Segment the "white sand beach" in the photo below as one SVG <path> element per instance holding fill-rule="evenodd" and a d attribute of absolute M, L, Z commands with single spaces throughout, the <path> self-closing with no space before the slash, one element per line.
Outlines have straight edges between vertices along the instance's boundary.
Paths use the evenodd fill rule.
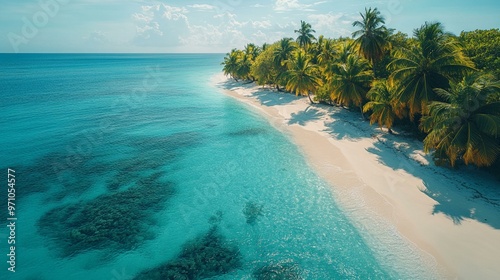
<path fill-rule="evenodd" d="M 360 113 L 348 111 L 342 108 L 316 104 L 311 105 L 307 98 L 279 92 L 251 84 L 237 83 L 221 74 L 213 77 L 213 82 L 223 89 L 225 93 L 261 112 L 273 126 L 287 134 L 297 144 L 312 167 L 322 178 L 332 186 L 332 192 L 339 204 L 357 227 L 365 234 L 381 257 L 394 258 L 394 262 L 413 262 L 417 256 L 424 265 L 420 270 L 431 270 L 437 278 L 456 279 L 498 279 L 500 272 L 498 261 L 500 254 L 500 183 L 487 174 L 476 170 L 453 170 L 435 166 L 430 155 L 426 155 L 422 150 L 422 142 L 401 134 L 392 135 L 363 119 Z M 395 247 L 402 251 L 397 254 L 390 254 Z M 408 260 L 400 259 L 406 253 Z"/>

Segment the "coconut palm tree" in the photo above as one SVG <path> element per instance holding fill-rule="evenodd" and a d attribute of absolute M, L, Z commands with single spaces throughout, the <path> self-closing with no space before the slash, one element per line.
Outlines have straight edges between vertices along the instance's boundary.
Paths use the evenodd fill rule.
<path fill-rule="evenodd" d="M 273 60 L 274 50 L 277 46 L 274 44 L 267 47 L 260 53 L 252 64 L 251 69 L 251 74 L 256 80 L 257 84 L 262 85 L 275 85 L 278 73 L 278 69 L 275 64 Z"/>
<path fill-rule="evenodd" d="M 320 82 L 317 76 L 317 66 L 311 63 L 309 58 L 307 56 L 302 50 L 296 53 L 293 59 L 289 61 L 289 70 L 287 70 L 285 75 L 287 80 L 286 89 L 298 95 L 307 95 L 311 103 L 314 103 L 310 95 L 319 86 Z"/>
<path fill-rule="evenodd" d="M 386 80 L 379 80 L 374 82 L 372 87 L 366 96 L 371 100 L 365 104 L 363 108 L 363 112 L 371 111 L 370 120 L 370 124 L 377 122 L 380 127 L 387 126 L 388 132 L 392 134 L 391 128 L 396 118 L 401 119 L 405 114 L 404 105 L 398 102 L 393 98 L 394 94 L 394 90 L 388 85 Z"/>
<path fill-rule="evenodd" d="M 438 162 L 447 162 L 454 166 L 459 159 L 468 164 L 473 164 L 479 166 L 489 166 L 494 163 L 500 154 L 500 102 L 487 103 L 488 95 L 500 92 L 500 82 L 493 82 L 487 77 L 475 73 L 465 77 L 460 83 L 452 83 L 450 90 L 438 89 L 434 90 L 445 100 L 443 102 L 435 101 L 428 106 L 428 116 L 423 116 L 420 127 L 429 135 L 424 139 L 424 148 L 426 153 L 435 148 L 435 157 Z"/>
<path fill-rule="evenodd" d="M 336 47 L 336 54 L 337 52 L 336 62 L 341 63 L 347 63 L 347 60 L 350 55 L 354 53 L 354 43 L 353 41 L 348 39 L 349 40 L 345 40 L 342 42 L 337 44 Z"/>
<path fill-rule="evenodd" d="M 233 78 L 237 80 L 238 78 L 237 73 L 239 65 L 239 60 L 240 54 L 238 50 L 237 49 L 233 49 L 229 54 L 228 52 L 224 58 L 224 60 L 221 64 L 223 65 L 223 71 L 225 75 L 228 75 Z"/>
<path fill-rule="evenodd" d="M 279 84 L 286 85 L 286 81 L 284 73 L 286 72 L 287 68 L 286 62 L 289 61 L 293 53 L 297 48 L 295 44 L 291 38 L 283 38 L 278 42 L 276 47 L 273 52 L 273 60 L 278 71 L 277 81 L 276 86 L 277 90 L 279 90 Z"/>
<path fill-rule="evenodd" d="M 296 50 L 296 46 L 293 42 L 293 38 L 284 38 L 277 42 L 279 43 L 274 51 L 274 61 L 277 66 L 283 66 L 288 59 L 292 56 L 292 52 Z"/>
<path fill-rule="evenodd" d="M 373 74 L 369 67 L 368 62 L 355 54 L 350 54 L 344 63 L 332 64 L 325 72 L 331 93 L 331 98 L 341 104 L 347 106 L 354 105 L 359 106 L 362 113 L 362 108 L 363 102 L 369 89 L 369 85 L 373 78 Z"/>
<path fill-rule="evenodd" d="M 243 52 L 241 52 L 239 57 L 237 70 L 236 71 L 237 76 L 241 78 L 242 79 L 248 80 L 252 80 L 253 81 L 254 79 L 250 74 L 252 62 L 250 57 L 246 56 Z"/>
<path fill-rule="evenodd" d="M 334 61 L 337 57 L 337 51 L 335 47 L 335 41 L 330 39 L 324 39 L 318 51 L 317 60 L 318 60 L 318 64 L 323 65 L 325 65 L 330 62 Z"/>
<path fill-rule="evenodd" d="M 473 69 L 473 65 L 471 61 L 463 55 L 460 49 L 453 38 L 443 31 L 443 26 L 439 23 L 425 23 L 422 27 L 413 31 L 417 41 L 417 45 L 407 49 L 403 49 L 396 51 L 395 58 L 387 67 L 393 71 L 390 76 L 390 81 L 397 86 L 396 98 L 401 102 L 408 105 L 410 112 L 410 118 L 424 111 L 428 103 L 440 99 L 434 90 L 436 88 L 449 88 L 449 81 L 455 81 L 467 71 Z"/>
<path fill-rule="evenodd" d="M 299 34 L 296 40 L 296 41 L 299 45 L 301 48 L 306 49 L 312 42 L 316 40 L 315 36 L 311 33 L 315 33 L 316 31 L 312 29 L 312 26 L 304 21 L 301 21 L 301 25 L 300 29 L 294 31 L 294 32 Z"/>
<path fill-rule="evenodd" d="M 246 45 L 244 49 L 245 57 L 246 55 L 248 59 L 253 62 L 260 52 L 260 48 L 255 45 L 256 44 L 250 43 Z"/>
<path fill-rule="evenodd" d="M 365 14 L 360 13 L 362 20 L 360 21 L 354 21 L 353 26 L 360 29 L 352 33 L 353 38 L 356 38 L 355 42 L 359 53 L 361 55 L 372 63 L 374 63 L 381 60 L 390 44 L 388 40 L 389 30 L 384 25 L 386 20 L 381 15 L 377 8 L 371 9 L 373 8 L 365 9 Z"/>

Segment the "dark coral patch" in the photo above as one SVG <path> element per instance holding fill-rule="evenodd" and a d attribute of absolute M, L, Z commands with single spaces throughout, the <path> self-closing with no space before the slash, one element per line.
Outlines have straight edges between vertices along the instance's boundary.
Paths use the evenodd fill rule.
<path fill-rule="evenodd" d="M 284 260 L 279 262 L 274 262 L 254 270 L 253 275 L 256 280 L 300 280 L 304 279 L 302 276 L 302 272 L 300 266 L 292 260 Z"/>
<path fill-rule="evenodd" d="M 66 257 L 90 250 L 100 249 L 119 250 L 129 250 L 134 248 L 142 241 L 151 237 L 151 233 L 148 229 L 152 221 L 151 216 L 156 212 L 162 209 L 166 201 L 174 192 L 172 183 L 159 182 L 159 174 L 153 174 L 150 178 L 126 190 L 112 194 L 102 195 L 90 201 L 76 204 L 62 206 L 51 210 L 42 216 L 38 223 L 39 232 L 55 241 L 60 246 L 62 255 Z"/>
<path fill-rule="evenodd" d="M 219 232 L 217 226 L 213 226 L 208 233 L 184 245 L 182 250 L 177 258 L 167 263 L 160 266 L 140 273 L 133 279 L 138 280 L 174 279 L 176 280 L 191 279 L 204 279 L 228 273 L 242 266 L 240 251 L 237 248 L 228 244 L 223 236 Z"/>

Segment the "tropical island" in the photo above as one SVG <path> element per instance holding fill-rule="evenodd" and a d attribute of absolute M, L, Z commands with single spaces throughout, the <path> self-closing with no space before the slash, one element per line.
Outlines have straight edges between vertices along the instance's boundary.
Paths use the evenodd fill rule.
<path fill-rule="evenodd" d="M 372 123 L 387 128 L 388 133 L 392 133 L 393 126 L 404 128 L 418 138 L 422 138 L 425 152 L 432 152 L 436 164 L 454 167 L 458 165 L 473 165 L 479 167 L 489 167 L 496 175 L 500 169 L 500 83 L 498 79 L 500 72 L 500 60 L 497 55 L 500 50 L 500 33 L 498 29 L 463 32 L 458 36 L 448 33 L 440 22 L 427 22 L 415 30 L 412 38 L 385 26 L 384 18 L 376 8 L 370 8 L 361 13 L 362 20 L 352 23 L 358 30 L 353 33 L 351 38 L 326 38 L 321 35 L 316 39 L 311 25 L 303 20 L 299 29 L 295 31 L 297 39 L 284 38 L 277 42 L 260 46 L 250 43 L 242 50 L 234 49 L 224 57 L 223 72 L 236 80 L 254 81 L 259 85 L 273 86 L 278 91 L 285 91 L 309 97 L 310 103 L 318 102 L 360 111 Z"/>
<path fill-rule="evenodd" d="M 458 36 L 448 33 L 440 22 L 427 22 L 415 29 L 412 37 L 384 26 L 384 18 L 377 9 L 368 8 L 360 14 L 360 20 L 353 23 L 357 29 L 350 38 L 327 38 L 315 35 L 315 31 L 309 23 L 302 21 L 299 29 L 294 30 L 296 38 L 284 38 L 276 42 L 259 46 L 249 43 L 242 49 L 233 49 L 223 57 L 223 73 L 216 80 L 226 93 L 262 113 L 274 127 L 291 136 L 316 172 L 330 184 L 335 198 L 354 221 L 359 220 L 361 228 L 380 227 L 375 217 L 383 217 L 387 228 L 377 236 L 391 236 L 381 242 L 382 247 L 392 243 L 392 227 L 415 247 L 428 267 L 439 271 L 439 278 L 493 279 L 499 271 L 490 259 L 500 255 L 498 228 L 500 230 L 498 176 L 500 168 L 500 84 L 498 80 L 500 63 L 497 54 L 500 49 L 500 29 L 465 31 Z"/>

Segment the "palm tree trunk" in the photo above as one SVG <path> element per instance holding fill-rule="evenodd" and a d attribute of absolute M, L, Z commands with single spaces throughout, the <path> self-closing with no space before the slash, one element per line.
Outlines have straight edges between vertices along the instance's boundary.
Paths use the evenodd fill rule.
<path fill-rule="evenodd" d="M 307 93 L 307 97 L 308 97 L 311 104 L 314 104 L 313 100 L 311 99 L 310 92 Z"/>

